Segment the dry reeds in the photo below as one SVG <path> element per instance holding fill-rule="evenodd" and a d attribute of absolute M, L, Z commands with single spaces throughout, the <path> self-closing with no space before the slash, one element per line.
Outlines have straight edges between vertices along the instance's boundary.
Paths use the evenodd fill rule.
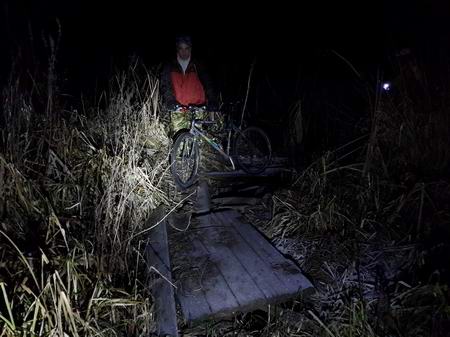
<path fill-rule="evenodd" d="M 149 71 L 138 74 L 137 65 L 133 65 L 130 71 L 117 77 L 110 91 L 106 110 L 92 109 L 92 116 L 84 116 L 74 111 L 68 114 L 58 110 L 56 92 L 51 98 L 52 104 L 45 114 L 35 111 L 30 93 L 20 89 L 19 83 L 12 80 L 4 92 L 4 126 L 1 131 L 0 174 L 0 254 L 1 258 L 0 279 L 1 297 L 0 336 L 61 336 L 66 335 L 79 336 L 148 335 L 152 320 L 151 297 L 140 281 L 145 267 L 141 252 L 145 238 L 136 234 L 144 229 L 144 221 L 150 212 L 162 203 L 169 203 L 165 190 L 169 183 L 167 165 L 169 141 L 157 116 L 158 100 L 158 81 Z"/>
<path fill-rule="evenodd" d="M 399 89 L 400 97 L 378 93 L 366 124 L 371 133 L 334 151 L 325 152 L 299 175 L 290 189 L 280 191 L 273 196 L 273 218 L 260 226 L 282 252 L 294 257 L 316 284 L 317 293 L 307 302 L 300 301 L 295 308 L 281 307 L 302 316 L 301 326 L 292 321 L 273 323 L 277 318 L 267 318 L 267 324 L 261 335 L 300 336 L 430 336 L 445 335 L 449 320 L 450 297 L 446 291 L 448 284 L 448 258 L 443 255 L 449 249 L 448 222 L 450 211 L 448 204 L 450 185 L 448 178 L 450 158 L 445 150 L 450 144 L 447 106 L 436 104 L 440 97 L 406 97 L 412 91 Z"/>

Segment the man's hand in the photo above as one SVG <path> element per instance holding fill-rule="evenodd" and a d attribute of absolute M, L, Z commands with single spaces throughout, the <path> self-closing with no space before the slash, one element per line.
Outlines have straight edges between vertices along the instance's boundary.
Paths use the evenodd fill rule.
<path fill-rule="evenodd" d="M 185 112 L 187 111 L 187 107 L 182 105 L 175 105 L 174 110 L 174 111 L 179 112 Z"/>

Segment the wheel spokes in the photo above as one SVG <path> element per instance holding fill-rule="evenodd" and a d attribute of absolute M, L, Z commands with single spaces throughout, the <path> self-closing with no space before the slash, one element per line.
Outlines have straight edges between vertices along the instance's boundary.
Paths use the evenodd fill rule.
<path fill-rule="evenodd" d="M 270 142 L 264 132 L 256 128 L 252 127 L 242 131 L 237 138 L 236 151 L 237 159 L 243 170 L 249 173 L 260 173 L 266 168 L 270 160 L 271 152 Z"/>
<path fill-rule="evenodd" d="M 192 177 L 195 166 L 196 157 L 195 150 L 195 144 L 193 138 L 186 138 L 180 145 L 180 152 L 176 154 L 176 159 L 175 163 L 176 167 L 176 171 L 180 179 L 184 183 L 186 182 Z"/>

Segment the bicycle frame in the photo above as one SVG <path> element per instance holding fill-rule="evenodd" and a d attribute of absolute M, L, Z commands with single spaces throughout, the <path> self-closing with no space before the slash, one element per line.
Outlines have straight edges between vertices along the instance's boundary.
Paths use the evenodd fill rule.
<path fill-rule="evenodd" d="M 179 112 L 183 112 L 190 115 L 189 128 L 182 128 L 175 134 L 174 143 L 169 156 L 171 172 L 174 177 L 175 182 L 180 188 L 184 189 L 192 185 L 198 178 L 199 158 L 201 150 L 199 143 L 204 141 L 222 156 L 226 161 L 230 162 L 234 171 L 238 165 L 246 174 L 258 174 L 264 171 L 270 161 L 271 155 L 271 147 L 269 138 L 264 131 L 256 127 L 249 127 L 242 130 L 240 126 L 236 126 L 231 119 L 223 127 L 220 124 L 220 129 L 212 130 L 201 126 L 219 123 L 221 119 L 214 121 L 214 117 L 209 118 L 206 116 L 207 112 L 204 108 L 198 108 L 194 106 L 176 110 Z M 226 145 L 220 141 L 216 141 L 216 136 L 228 141 Z M 183 116 L 184 121 L 189 116 Z"/>
<path fill-rule="evenodd" d="M 222 155 L 226 160 L 230 161 L 231 164 L 234 171 L 236 169 L 235 164 L 232 158 L 229 154 L 230 149 L 231 133 L 231 129 L 228 133 L 228 141 L 227 152 L 225 152 L 222 146 L 207 136 L 202 130 L 198 128 L 197 123 L 206 125 L 208 124 L 212 124 L 215 122 L 210 122 L 206 121 L 200 122 L 200 123 L 194 119 L 191 123 L 191 127 L 189 131 L 195 138 L 197 140 L 199 135 L 202 139 L 203 139 L 212 147 Z"/>

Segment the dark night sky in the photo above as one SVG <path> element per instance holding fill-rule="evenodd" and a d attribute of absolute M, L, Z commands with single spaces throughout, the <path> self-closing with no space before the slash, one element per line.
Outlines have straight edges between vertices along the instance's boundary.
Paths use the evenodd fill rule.
<path fill-rule="evenodd" d="M 35 36 L 39 37 L 40 31 L 54 29 L 54 21 L 57 16 L 62 24 L 64 46 L 62 53 L 65 62 L 83 64 L 105 64 L 105 56 L 124 57 L 133 51 L 143 56 L 150 62 L 157 62 L 165 58 L 172 50 L 173 36 L 178 30 L 192 32 L 196 41 L 196 53 L 208 59 L 235 59 L 244 63 L 257 55 L 262 58 L 297 60 L 310 52 L 312 47 L 321 49 L 334 48 L 363 62 L 372 62 L 373 53 L 380 48 L 380 42 L 384 33 L 381 6 L 353 6 L 333 5 L 317 2 L 314 6 L 298 3 L 296 9 L 294 5 L 262 6 L 255 8 L 243 9 L 241 4 L 233 2 L 198 5 L 176 3 L 155 7 L 147 2 L 127 1 L 114 4 L 98 1 L 78 1 L 74 0 L 58 1 L 43 0 L 17 1 L 10 0 L 3 5 L 4 24 L 10 43 L 16 44 L 24 41 L 28 37 L 27 26 L 30 22 Z"/>
<path fill-rule="evenodd" d="M 324 49 L 334 48 L 359 64 L 369 64 L 376 61 L 394 39 L 414 43 L 421 39 L 425 41 L 431 25 L 437 26 L 446 19 L 443 1 L 433 1 L 436 5 L 420 5 L 423 1 L 391 1 L 383 5 L 382 1 L 365 1 L 358 5 L 343 2 L 306 1 L 288 5 L 282 1 L 275 7 L 273 2 L 267 5 L 244 9 L 241 2 L 213 2 L 195 6 L 188 3 L 164 2 L 164 7 L 148 1 L 94 1 L 72 0 L 61 1 L 53 0 L 3 1 L 3 26 L 11 43 L 27 38 L 27 24 L 31 23 L 35 36 L 43 29 L 51 30 L 57 16 L 62 24 L 64 48 L 62 55 L 70 62 L 104 64 L 104 56 L 113 55 L 120 58 L 134 51 L 153 63 L 165 58 L 171 50 L 174 32 L 182 30 L 193 33 L 197 43 L 197 52 L 205 57 L 244 59 L 255 55 L 273 57 L 281 56 L 292 60 L 309 53 L 313 48 Z M 434 20 L 441 15 L 441 20 Z"/>
<path fill-rule="evenodd" d="M 385 62 L 393 49 L 408 45 L 427 53 L 433 53 L 432 45 L 448 45 L 450 14 L 449 1 L 440 0 L 424 1 L 359 1 L 359 6 L 346 1 L 324 1 L 270 2 L 266 5 L 255 4 L 243 6 L 243 2 L 212 2 L 194 5 L 189 2 L 180 3 L 165 1 L 163 5 L 148 1 L 113 1 L 55 0 L 3 0 L 1 11 L 2 46 L 5 52 L 1 55 L 2 69 L 5 74 L 18 46 L 29 53 L 31 31 L 35 41 L 34 49 L 41 39 L 42 32 L 56 32 L 55 18 L 59 19 L 62 26 L 62 45 L 59 55 L 59 69 L 65 71 L 72 82 L 73 87 L 89 90 L 96 78 L 107 78 L 113 66 L 123 66 L 127 64 L 129 55 L 136 53 L 149 65 L 157 64 L 173 54 L 173 36 L 180 31 L 192 33 L 194 40 L 194 53 L 209 64 L 217 82 L 233 87 L 247 76 L 249 65 L 256 59 L 255 78 L 269 79 L 275 88 L 283 92 L 285 87 L 301 87 L 306 83 L 298 84 L 298 79 L 339 81 L 351 77 L 347 67 L 329 51 L 335 50 L 348 59 L 357 69 L 374 76 L 377 67 Z"/>

